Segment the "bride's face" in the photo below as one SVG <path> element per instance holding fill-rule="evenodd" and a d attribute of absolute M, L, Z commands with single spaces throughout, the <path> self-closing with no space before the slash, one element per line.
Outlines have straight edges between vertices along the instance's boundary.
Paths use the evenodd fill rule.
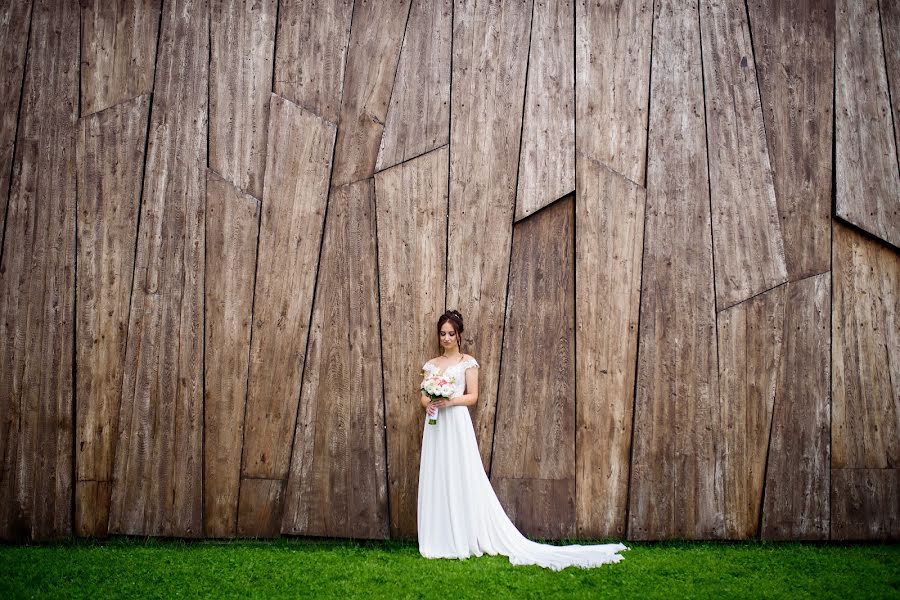
<path fill-rule="evenodd" d="M 439 333 L 441 347 L 446 350 L 451 349 L 458 344 L 457 334 L 452 324 L 448 321 L 441 326 Z"/>

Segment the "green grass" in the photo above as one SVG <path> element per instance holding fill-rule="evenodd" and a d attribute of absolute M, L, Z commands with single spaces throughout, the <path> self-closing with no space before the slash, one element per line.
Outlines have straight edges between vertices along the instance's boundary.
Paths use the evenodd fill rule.
<path fill-rule="evenodd" d="M 760 598 L 900 598 L 900 544 L 832 544 L 749 542 L 683 542 L 643 543 L 629 542 L 624 561 L 587 570 L 571 567 L 558 573 L 535 566 L 512 566 L 504 556 L 471 557 L 465 561 L 422 559 L 415 543 L 286 538 L 273 541 L 193 541 L 116 537 L 106 541 L 82 540 L 33 545 L 0 545 L 0 598 L 38 597 L 69 598 L 136 597 L 232 597 L 485 598 L 630 598 L 735 597 Z"/>

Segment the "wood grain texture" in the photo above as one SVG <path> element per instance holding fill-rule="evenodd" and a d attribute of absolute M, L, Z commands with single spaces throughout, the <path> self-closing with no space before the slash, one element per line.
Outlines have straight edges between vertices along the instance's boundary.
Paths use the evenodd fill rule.
<path fill-rule="evenodd" d="M 650 113 L 649 156 L 637 378 L 628 537 L 632 539 L 699 538 L 721 537 L 724 533 L 724 497 L 722 429 L 717 360 L 715 306 L 706 153 L 702 105 L 703 101 L 699 29 L 696 4 L 660 0 L 655 8 L 653 67 Z"/>
<path fill-rule="evenodd" d="M 76 324 L 75 346 L 76 372 L 76 511 L 75 532 L 79 535 L 106 536 L 110 498 L 100 499 L 96 494 L 109 493 L 112 480 L 126 349 L 126 341 L 135 257 L 138 217 L 150 104 L 150 95 L 143 95 L 80 119 L 77 142 L 78 179 Z"/>
<path fill-rule="evenodd" d="M 102 110 L 140 95 L 152 92 L 157 51 L 158 32 L 162 0 L 81 0 L 82 41 L 81 48 L 81 115 L 85 116 Z"/>
<path fill-rule="evenodd" d="M 900 469 L 836 469 L 831 469 L 831 502 L 832 510 L 831 539 L 844 541 L 851 540 L 900 540 Z"/>
<path fill-rule="evenodd" d="M 783 242 L 768 151 L 746 11 L 742 0 L 703 0 L 700 4 L 700 15 L 711 196 L 717 309 L 721 310 L 787 281 Z"/>
<path fill-rule="evenodd" d="M 335 125 L 273 94 L 271 99 L 266 174 L 261 220 L 251 340 L 250 367 L 241 478 L 287 479 L 307 343 L 309 324 L 328 194 L 328 180 L 334 148 Z M 241 514 L 253 515 L 266 513 L 262 507 L 241 507 Z M 253 523 L 238 523 L 238 531 L 259 531 Z M 250 494 L 247 501 L 269 498 L 264 494 Z"/>
<path fill-rule="evenodd" d="M 830 527 L 829 483 L 831 403 L 829 382 L 830 362 L 831 273 L 825 273 L 786 285 L 784 303 L 784 356 L 779 373 L 775 399 L 769 448 L 760 536 L 766 539 L 822 540 L 828 538 Z"/>
<path fill-rule="evenodd" d="M 262 198 L 265 163 L 269 103 L 272 86 L 277 0 L 264 0 L 251 3 L 246 0 L 212 0 L 210 15 L 210 30 L 209 166 L 233 185 L 256 198 Z"/>
<path fill-rule="evenodd" d="M 778 376 L 785 359 L 785 337 L 792 334 L 785 331 L 785 294 L 786 286 L 782 285 L 720 312 L 717 318 L 719 379 L 724 430 L 725 537 L 729 539 L 745 539 L 758 537 L 773 410 L 778 386 Z"/>
<path fill-rule="evenodd" d="M 0 539 L 39 540 L 72 535 L 73 424 L 72 403 L 73 382 L 75 221 L 76 199 L 76 142 L 79 28 L 77 2 L 43 2 L 34 6 L 11 185 L 0 277 L 0 472 Z"/>
<path fill-rule="evenodd" d="M 514 226 L 508 298 L 509 311 L 505 325 L 500 382 L 497 399 L 497 416 L 491 472 L 491 483 L 505 482 L 497 487 L 498 498 L 504 507 L 517 507 L 510 517 L 523 534 L 545 538 L 571 538 L 575 533 L 575 345 L 574 196 L 568 196 Z"/>
<path fill-rule="evenodd" d="M 596 160 L 639 185 L 645 185 L 645 176 L 650 78 L 651 37 L 653 10 L 651 0 L 577 0 L 576 8 L 575 68 L 576 72 L 576 150 Z"/>
<path fill-rule="evenodd" d="M 750 0 L 748 4 L 763 114 L 783 240 L 788 280 L 795 281 L 830 270 L 830 263 L 834 56 L 834 3 L 830 0 L 806 0 L 798 2 L 784 2 L 777 0 Z"/>
<path fill-rule="evenodd" d="M 450 180 L 447 301 L 446 308 L 460 310 L 466 323 L 461 351 L 475 354 L 481 364 L 478 402 L 473 412 L 473 419 L 484 468 L 489 473 L 503 328 L 516 188 L 516 176 L 532 6 L 531 0 L 497 3 L 460 0 L 455 4 L 451 106 Z"/>
<path fill-rule="evenodd" d="M 273 538 L 279 536 L 280 521 L 283 510 L 285 479 L 246 478 L 241 480 L 237 533 L 241 537 L 256 537 Z"/>
<path fill-rule="evenodd" d="M 436 351 L 435 320 L 444 311 L 446 233 L 448 196 L 447 185 L 448 147 L 443 147 L 378 173 L 375 178 L 380 299 L 381 341 L 383 360 L 388 481 L 390 502 L 390 538 L 415 538 L 417 533 L 417 493 L 424 413 L 419 403 L 419 386 L 422 380 L 421 367 Z"/>
<path fill-rule="evenodd" d="M 872 238 L 836 221 L 834 225 L 833 250 L 834 301 L 832 323 L 833 347 L 832 395 L 833 411 L 831 439 L 833 468 L 862 468 L 869 469 L 900 468 L 900 255 L 894 250 Z"/>
<path fill-rule="evenodd" d="M 576 314 L 577 318 L 576 385 L 576 489 L 577 533 L 583 538 L 625 537 L 626 524 L 640 297 L 646 191 L 621 175 L 583 154 L 577 156 L 576 219 Z"/>
<path fill-rule="evenodd" d="M 255 197 L 245 194 L 211 170 L 207 170 L 206 257 L 205 321 L 204 454 L 204 535 L 211 537 L 234 537 L 236 531 L 248 370 L 260 203 Z"/>
<path fill-rule="evenodd" d="M 837 216 L 900 248 L 900 173 L 892 120 L 877 0 L 837 0 L 835 11 L 835 130 L 836 192 L 835 211 Z"/>
<path fill-rule="evenodd" d="M 575 86 L 572 48 L 574 41 L 574 9 L 570 0 L 552 0 L 538 3 L 534 8 L 520 155 L 515 219 L 519 220 L 575 190 Z"/>
<path fill-rule="evenodd" d="M 894 128 L 895 148 L 900 148 L 900 128 L 896 125 L 900 124 L 900 4 L 892 0 L 879 0 L 879 5 L 881 32 L 884 49 L 885 64 Z"/>
<path fill-rule="evenodd" d="M 363 538 L 384 538 L 388 537 L 387 482 L 385 449 L 381 350 L 379 336 L 378 282 L 374 201 L 374 178 L 331 190 L 310 337 L 290 472 L 285 495 L 285 508 L 281 526 L 282 533 Z"/>
<path fill-rule="evenodd" d="M 203 336 L 204 326 L 203 301 L 205 262 L 205 180 L 207 120 L 208 17 L 206 2 L 167 2 L 162 20 L 146 165 L 131 306 L 110 511 L 110 533 L 194 537 L 202 535 L 201 511 L 202 507 Z"/>
<path fill-rule="evenodd" d="M 407 25 L 375 168 L 380 171 L 448 144 L 449 136 L 450 65 L 452 24 L 452 0 L 413 0 Z"/>
<path fill-rule="evenodd" d="M 346 59 L 354 0 L 327 0 L 320 2 L 299 0 L 281 3 L 278 13 L 277 36 L 277 46 L 275 58 L 274 92 L 297 105 L 333 123 L 337 123 L 340 111 Z"/>

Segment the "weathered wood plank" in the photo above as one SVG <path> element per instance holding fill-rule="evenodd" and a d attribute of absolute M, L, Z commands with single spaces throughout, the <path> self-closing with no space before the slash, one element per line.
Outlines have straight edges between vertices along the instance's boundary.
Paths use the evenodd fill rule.
<path fill-rule="evenodd" d="M 721 310 L 787 281 L 784 250 L 753 57 L 753 52 L 744 2 L 740 0 L 704 0 L 700 4 L 700 17 L 709 159 L 717 308 Z"/>
<path fill-rule="evenodd" d="M 285 509 L 280 530 L 285 533 L 365 538 L 386 538 L 388 534 L 387 485 L 385 448 L 381 349 L 379 341 L 378 287 L 373 178 L 346 186 L 332 189 L 326 221 L 310 338 L 290 473 L 285 494 Z"/>
<path fill-rule="evenodd" d="M 209 166 L 233 185 L 256 198 L 262 198 L 265 163 L 269 103 L 272 86 L 275 25 L 277 0 L 262 0 L 249 6 L 247 0 L 214 0 L 211 6 L 210 90 L 209 107 Z"/>
<path fill-rule="evenodd" d="M 833 356 L 832 395 L 833 408 L 831 440 L 833 468 L 900 468 L 900 256 L 896 251 L 857 231 L 836 221 L 834 225 L 833 250 L 834 305 L 832 314 Z"/>
<path fill-rule="evenodd" d="M 653 67 L 650 113 L 647 197 L 633 449 L 628 537 L 633 539 L 690 538 L 722 537 L 724 530 L 723 448 L 717 370 L 715 305 L 706 154 L 699 29 L 696 4 L 661 0 L 655 8 Z"/>
<path fill-rule="evenodd" d="M 102 110 L 132 98 L 152 91 L 157 49 L 158 30 L 160 21 L 161 0 L 82 0 L 81 16 L 83 41 L 81 48 L 81 115 L 85 116 Z"/>
<path fill-rule="evenodd" d="M 757 538 L 759 526 L 773 410 L 778 382 L 778 375 L 784 360 L 784 338 L 792 334 L 785 332 L 785 286 L 783 285 L 719 312 L 717 320 L 719 381 L 724 429 L 725 538 L 734 539 Z"/>
<path fill-rule="evenodd" d="M 579 538 L 625 537 L 628 493 L 641 278 L 646 191 L 621 175 L 583 154 L 577 156 L 576 219 L 576 313 L 577 317 L 576 404 L 576 490 L 577 531 Z"/>
<path fill-rule="evenodd" d="M 214 537 L 233 537 L 236 533 L 248 369 L 259 216 L 259 200 L 242 192 L 211 170 L 207 170 L 206 254 L 207 258 L 205 300 L 206 338 L 204 408 L 204 535 Z"/>
<path fill-rule="evenodd" d="M 476 353 L 481 365 L 479 400 L 473 412 L 473 419 L 484 468 L 489 473 L 503 328 L 516 188 L 516 176 L 532 4 L 531 0 L 492 5 L 461 0 L 455 5 L 452 74 L 447 307 L 462 312 L 466 325 L 462 351 Z"/>
<path fill-rule="evenodd" d="M 452 29 L 452 0 L 413 0 L 402 48 L 375 169 L 379 171 L 424 154 L 448 143 L 449 135 L 450 58 Z"/>
<path fill-rule="evenodd" d="M 837 0 L 835 26 L 836 194 L 835 215 L 900 248 L 900 175 L 891 114 L 877 0 Z"/>
<path fill-rule="evenodd" d="M 446 230 L 448 194 L 447 187 L 448 147 L 443 147 L 375 175 L 377 216 L 381 331 L 387 435 L 387 464 L 390 504 L 390 538 L 415 538 L 417 531 L 416 518 L 419 462 L 424 414 L 419 403 L 420 366 L 436 351 L 435 318 L 444 311 Z"/>
<path fill-rule="evenodd" d="M 72 517 L 72 382 L 76 184 L 76 132 L 78 93 L 79 8 L 76 2 L 46 2 L 34 6 L 11 186 L 0 279 L 0 461 L 0 538 L 38 540 L 71 535 Z"/>
<path fill-rule="evenodd" d="M 834 3 L 830 0 L 808 0 L 797 2 L 783 2 L 779 0 L 751 0 L 748 4 L 770 161 L 774 174 L 774 183 L 783 239 L 788 280 L 794 281 L 830 270 L 833 87 L 834 47 Z"/>
<path fill-rule="evenodd" d="M 897 126 L 900 122 L 900 2 L 879 0 L 881 32 L 884 47 L 886 72 L 893 119 L 895 142 L 895 147 L 900 149 L 900 130 Z"/>
<path fill-rule="evenodd" d="M 167 2 L 162 20 L 136 257 L 110 511 L 110 533 L 195 537 L 201 535 L 203 382 L 205 177 L 207 122 L 208 10 L 206 2 Z"/>
<path fill-rule="evenodd" d="M 241 478 L 285 479 L 288 473 L 301 384 L 320 245 L 327 202 L 328 184 L 335 139 L 335 125 L 273 94 L 270 106 L 267 159 L 252 326 L 250 367 Z M 242 515 L 262 514 L 263 507 L 241 507 Z M 238 529 L 248 532 L 258 531 L 253 523 L 238 523 Z M 250 494 L 247 501 L 269 496 Z"/>
<path fill-rule="evenodd" d="M 831 470 L 831 499 L 832 513 L 831 540 L 900 540 L 900 469 L 840 469 Z"/>
<path fill-rule="evenodd" d="M 525 535 L 556 538 L 572 537 L 575 533 L 575 403 L 574 197 L 569 196 L 516 224 L 513 233 L 508 300 L 509 313 L 506 320 L 500 381 L 497 399 L 497 417 L 491 473 L 491 483 L 505 482 L 495 488 L 503 507 L 519 507 L 509 516 Z M 549 489 L 558 493 L 545 493 Z"/>
<path fill-rule="evenodd" d="M 278 537 L 281 517 L 283 510 L 285 479 L 268 479 L 246 478 L 241 480 L 237 533 L 241 537 Z"/>
<path fill-rule="evenodd" d="M 576 71 L 576 149 L 639 185 L 645 184 L 651 44 L 653 12 L 651 0 L 601 1 L 579 0 L 576 5 L 575 67 Z"/>
<path fill-rule="evenodd" d="M 519 220 L 575 190 L 575 104 L 574 57 L 572 51 L 574 40 L 574 13 L 570 0 L 549 0 L 534 7 L 521 145 L 519 161 L 517 198 L 515 218 Z"/>
<path fill-rule="evenodd" d="M 150 104 L 150 95 L 143 95 L 80 119 L 77 148 L 78 180 L 76 321 L 78 325 L 75 343 L 76 373 L 76 511 L 75 532 L 79 535 L 106 536 L 110 498 L 97 498 L 98 493 L 109 493 L 113 474 L 126 347 L 126 337 L 134 267 L 138 217 Z"/>
<path fill-rule="evenodd" d="M 333 123 L 337 123 L 340 111 L 346 59 L 354 0 L 329 0 L 321 3 L 300 1 L 282 2 L 278 14 L 274 92 L 297 105 Z"/>
<path fill-rule="evenodd" d="M 831 273 L 825 273 L 786 285 L 784 303 L 784 352 L 776 389 L 764 493 L 761 537 L 769 539 L 828 539 L 830 527 L 829 481 L 831 400 L 829 381 L 831 364 L 830 355 Z"/>

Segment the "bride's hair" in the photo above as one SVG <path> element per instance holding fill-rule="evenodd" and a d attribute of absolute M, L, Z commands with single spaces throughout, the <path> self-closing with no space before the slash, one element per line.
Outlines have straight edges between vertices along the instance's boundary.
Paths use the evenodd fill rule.
<path fill-rule="evenodd" d="M 442 325 L 449 321 L 453 327 L 457 335 L 459 345 L 461 350 L 462 342 L 462 334 L 464 330 L 463 317 L 459 311 L 455 310 L 447 310 L 438 318 L 437 327 L 438 336 L 440 339 L 440 332 Z"/>

